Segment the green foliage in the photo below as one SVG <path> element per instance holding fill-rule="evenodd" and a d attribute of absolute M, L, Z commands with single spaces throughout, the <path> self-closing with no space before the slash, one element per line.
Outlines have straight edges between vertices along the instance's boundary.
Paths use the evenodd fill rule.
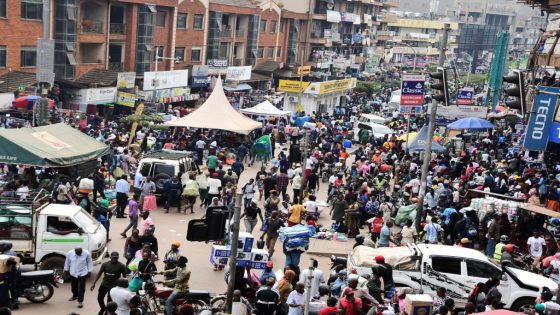
<path fill-rule="evenodd" d="M 163 117 L 160 115 L 155 114 L 151 114 L 147 115 L 148 114 L 134 115 L 134 114 L 125 117 L 121 119 L 121 122 L 127 123 L 127 124 L 136 122 L 137 123 L 142 126 L 147 126 L 151 124 L 149 123 L 159 123 L 163 122 Z"/>

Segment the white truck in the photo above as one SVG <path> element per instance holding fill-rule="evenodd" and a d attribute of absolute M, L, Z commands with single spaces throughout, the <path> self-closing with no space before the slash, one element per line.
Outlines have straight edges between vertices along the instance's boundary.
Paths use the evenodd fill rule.
<path fill-rule="evenodd" d="M 108 254 L 106 234 L 105 228 L 87 212 L 77 205 L 68 205 L 32 202 L 4 202 L 7 200 L 0 200 L 0 239 L 11 242 L 14 250 L 20 258 L 23 264 L 33 264 L 43 270 L 54 270 L 61 273 L 67 252 L 75 248 L 80 247 L 90 252 L 95 263 L 99 263 Z"/>
<path fill-rule="evenodd" d="M 559 286 L 550 279 L 521 269 L 499 266 L 480 252 L 472 249 L 445 245 L 411 244 L 405 247 L 381 248 L 372 248 L 365 246 L 358 246 L 349 254 L 347 262 L 348 270 L 356 269 L 359 275 L 371 274 L 371 268 L 375 263 L 375 256 L 383 255 L 387 263 L 393 266 L 393 276 L 396 287 L 406 287 L 422 291 L 435 297 L 435 291 L 440 287 L 446 288 L 448 295 L 455 300 L 457 306 L 462 307 L 466 304 L 469 294 L 476 284 L 485 282 L 493 276 L 500 280 L 499 290 L 506 308 L 517 311 L 523 306 L 534 305 L 535 298 L 539 296 L 543 287 L 547 287 L 556 295 Z"/>

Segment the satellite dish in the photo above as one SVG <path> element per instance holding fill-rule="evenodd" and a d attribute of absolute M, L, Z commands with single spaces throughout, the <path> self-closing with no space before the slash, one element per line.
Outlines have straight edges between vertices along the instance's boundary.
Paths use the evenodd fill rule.
<path fill-rule="evenodd" d="M 332 10 L 334 8 L 334 4 L 333 2 L 329 2 L 328 4 L 327 2 L 327 9 Z"/>

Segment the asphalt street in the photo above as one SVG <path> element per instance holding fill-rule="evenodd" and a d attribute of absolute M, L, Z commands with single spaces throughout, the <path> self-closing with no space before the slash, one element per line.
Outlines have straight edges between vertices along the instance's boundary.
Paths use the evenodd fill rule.
<path fill-rule="evenodd" d="M 151 216 L 155 223 L 159 247 L 159 254 L 163 255 L 169 248 L 172 241 L 178 239 L 181 243 L 181 254 L 188 256 L 191 273 L 190 287 L 194 290 L 207 290 L 214 294 L 222 294 L 226 292 L 227 286 L 224 280 L 224 276 L 227 269 L 220 271 L 214 271 L 209 261 L 212 243 L 186 241 L 187 224 L 189 220 L 202 218 L 205 209 L 201 208 L 198 199 L 194 214 L 178 214 L 174 208 L 167 215 L 162 208 L 152 211 Z M 97 287 L 93 292 L 89 289 L 99 269 L 99 265 L 97 265 L 87 283 L 87 289 L 83 308 L 79 309 L 76 302 L 68 302 L 71 296 L 70 283 L 61 284 L 55 291 L 53 298 L 44 304 L 33 304 L 23 299 L 20 300 L 20 310 L 14 312 L 18 314 L 27 315 L 35 315 L 39 312 L 45 315 L 66 315 L 71 313 L 93 315 L 99 311 L 97 300 Z M 124 239 L 119 234 L 128 223 L 128 219 L 118 219 L 114 217 L 111 221 L 109 251 L 117 251 L 121 256 L 124 251 Z M 247 167 L 241 175 L 239 186 L 243 186 L 261 167 L 261 163 L 255 163 L 251 168 Z M 276 252 L 272 259 L 276 270 L 283 268 L 285 257 L 282 252 L 282 244 L 277 241 Z M 351 249 L 353 241 L 341 242 L 316 240 L 312 239 L 312 242 L 329 242 L 329 248 L 347 248 Z M 330 266 L 330 259 L 325 256 L 316 256 L 319 261 L 319 268 L 327 274 Z M 319 224 L 330 226 L 331 222 L 328 213 L 329 209 L 323 208 L 324 213 L 319 220 Z M 317 194 L 319 200 L 326 200 L 326 185 L 321 185 Z M 308 264 L 310 256 L 305 253 L 302 257 L 300 266 L 303 270 Z M 256 238 L 261 235 L 260 229 L 261 221 L 253 233 Z M 158 269 L 163 270 L 163 263 L 158 260 L 157 265 Z M 244 231 L 244 225 L 241 221 L 240 230 Z M 158 275 L 156 281 L 162 277 Z M 260 271 L 255 272 L 260 276 Z M 287 191 L 291 192 L 290 186 Z M 124 258 L 119 259 L 124 262 Z"/>

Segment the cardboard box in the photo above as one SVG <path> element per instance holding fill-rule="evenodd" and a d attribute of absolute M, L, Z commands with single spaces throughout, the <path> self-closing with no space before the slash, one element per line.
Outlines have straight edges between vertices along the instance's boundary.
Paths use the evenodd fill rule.
<path fill-rule="evenodd" d="M 251 267 L 254 269 L 265 269 L 266 265 L 266 264 L 269 260 L 268 253 L 268 251 L 263 249 L 253 249 L 251 253 Z"/>
<path fill-rule="evenodd" d="M 254 238 L 252 234 L 245 232 L 240 232 L 239 235 L 238 246 L 238 250 L 242 252 L 245 252 L 250 253 L 252 249 L 254 241 Z"/>
<path fill-rule="evenodd" d="M 215 264 L 226 265 L 229 259 L 230 254 L 231 252 L 229 246 L 217 245 L 212 245 L 210 257 L 210 262 L 211 264 Z"/>
<path fill-rule="evenodd" d="M 12 259 L 15 260 L 18 265 L 20 261 L 19 257 L 6 255 L 0 255 L 0 273 L 6 273 L 10 271 L 10 266 L 8 266 L 8 260 Z"/>
<path fill-rule="evenodd" d="M 407 294 L 405 302 L 405 312 L 409 315 L 421 315 L 432 314 L 433 301 L 432 297 L 426 294 Z"/>

